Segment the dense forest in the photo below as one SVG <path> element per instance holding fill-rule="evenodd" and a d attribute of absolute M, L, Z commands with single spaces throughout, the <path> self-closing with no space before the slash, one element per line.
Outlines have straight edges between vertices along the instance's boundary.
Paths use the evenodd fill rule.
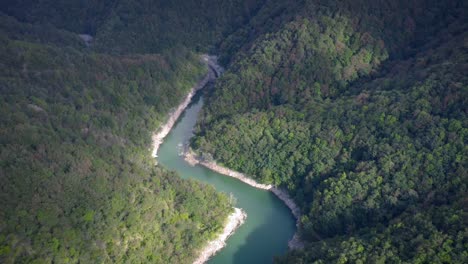
<path fill-rule="evenodd" d="M 211 0 L 175 0 L 171 1 L 129 0 L 87 0 L 83 1 L 57 0 L 3 0 L 4 12 L 23 21 L 31 23 L 48 24 L 77 33 L 93 35 L 97 41 L 93 48 L 101 52 L 112 53 L 157 53 L 175 46 L 184 46 L 193 50 L 202 51 L 212 50 L 217 42 L 225 36 L 246 23 L 257 11 L 263 1 L 257 0 L 231 0 L 227 1 Z"/>
<path fill-rule="evenodd" d="M 161 54 L 109 55 L 89 52 L 81 39 L 75 34 L 49 26 L 39 26 L 20 22 L 2 13 L 0 17 L 0 109 L 0 198 L 2 202 L 0 209 L 0 263 L 117 263 L 121 262 L 188 263 L 197 257 L 197 251 L 222 228 L 226 217 L 232 210 L 228 198 L 211 187 L 193 181 L 183 180 L 173 173 L 154 166 L 149 150 L 151 134 L 164 121 L 167 114 L 207 70 L 198 57 L 186 49 L 168 50 Z"/>
<path fill-rule="evenodd" d="M 111 0 L 60 1 L 4 0 L 0 5 L 0 200 L 0 263 L 145 263 L 190 263 L 196 256 L 197 250 L 220 229 L 232 206 L 225 195 L 197 182 L 184 180 L 154 164 L 149 154 L 151 134 L 164 120 L 170 111 L 206 71 L 197 54 L 204 51 L 218 54 L 227 70 L 207 95 L 191 146 L 202 156 L 244 173 L 263 183 L 270 183 L 288 190 L 303 212 L 299 231 L 306 247 L 274 259 L 279 263 L 468 263 L 467 147 L 468 125 L 468 44 L 467 2 L 460 0 L 439 1 L 429 0 L 302 0 L 298 1 L 260 0 L 145 1 Z M 77 34 L 88 34 L 94 38 L 88 46 Z"/>
<path fill-rule="evenodd" d="M 287 6 L 279 17 L 275 8 L 282 4 L 270 1 L 249 24 L 230 35 L 221 45 L 228 69 L 209 96 L 192 145 L 203 157 L 211 158 L 228 167 L 243 172 L 259 181 L 287 188 L 303 211 L 300 232 L 307 245 L 305 249 L 277 259 L 281 263 L 378 263 L 390 262 L 429 263 L 466 263 L 468 259 L 468 242 L 466 193 L 468 180 L 467 161 L 468 49 L 467 44 L 466 1 L 364 1 L 307 1 Z M 258 35 L 254 38 L 249 37 L 253 30 Z"/>

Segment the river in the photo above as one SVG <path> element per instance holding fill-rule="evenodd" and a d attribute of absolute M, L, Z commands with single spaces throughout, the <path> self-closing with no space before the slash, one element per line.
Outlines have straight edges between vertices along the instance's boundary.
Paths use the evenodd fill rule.
<path fill-rule="evenodd" d="M 198 93 L 182 114 L 158 150 L 158 163 L 164 167 L 178 172 L 181 177 L 195 179 L 204 183 L 213 185 L 217 190 L 234 196 L 237 201 L 235 206 L 243 209 L 248 214 L 245 222 L 227 241 L 227 245 L 207 262 L 224 264 L 235 263 L 271 263 L 274 256 L 283 255 L 287 250 L 289 241 L 293 236 L 296 229 L 295 220 L 288 207 L 270 191 L 263 190 L 252 187 L 236 179 L 219 174 L 199 165 L 193 167 L 186 162 L 181 154 L 183 145 L 193 136 L 193 128 L 196 122 L 198 114 L 203 105 L 203 97 Z"/>

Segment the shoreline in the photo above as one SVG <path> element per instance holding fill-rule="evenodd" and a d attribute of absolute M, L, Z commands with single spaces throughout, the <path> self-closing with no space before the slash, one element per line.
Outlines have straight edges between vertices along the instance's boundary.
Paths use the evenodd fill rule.
<path fill-rule="evenodd" d="M 223 232 L 214 240 L 208 242 L 208 243 L 199 255 L 199 257 L 192 264 L 202 264 L 209 260 L 217 252 L 223 248 L 226 244 L 227 239 L 246 221 L 247 215 L 242 209 L 234 207 L 234 211 L 228 218 L 227 222 L 224 227 Z"/>
<path fill-rule="evenodd" d="M 157 154 L 160 146 L 163 142 L 163 139 L 168 135 L 180 116 L 190 103 L 196 92 L 205 87 L 207 83 L 216 79 L 223 72 L 223 68 L 216 63 L 216 56 L 201 55 L 208 69 L 208 73 L 194 86 L 190 90 L 183 100 L 174 110 L 170 112 L 167 121 L 161 125 L 159 129 L 152 136 L 151 154 L 153 158 L 157 158 Z M 200 164 L 208 168 L 221 174 L 236 178 L 253 187 L 270 191 L 286 204 L 296 219 L 296 227 L 299 228 L 300 215 L 300 210 L 294 202 L 289 196 L 287 192 L 277 188 L 272 185 L 261 184 L 239 172 L 234 171 L 220 166 L 214 162 L 206 162 L 198 160 L 193 152 L 185 151 L 184 156 L 185 160 L 192 166 Z M 226 245 L 226 241 L 245 221 L 247 214 L 239 208 L 234 208 L 234 212 L 228 218 L 222 233 L 214 240 L 210 241 L 201 251 L 199 257 L 192 263 L 197 264 L 201 264 L 207 261 Z M 303 247 L 303 244 L 297 232 L 296 232 L 293 237 L 288 243 L 289 249 L 298 249 Z"/>
<path fill-rule="evenodd" d="M 300 223 L 301 213 L 299 207 L 295 204 L 293 200 L 286 191 L 273 186 L 274 185 L 261 184 L 250 178 L 244 174 L 224 167 L 219 165 L 215 161 L 210 162 L 204 161 L 197 157 L 193 151 L 189 149 L 184 154 L 184 158 L 190 165 L 194 166 L 198 164 L 203 166 L 211 170 L 224 175 L 235 178 L 251 186 L 256 188 L 270 191 L 286 204 L 286 205 L 291 211 L 296 220 L 296 225 L 297 231 Z M 304 245 L 300 238 L 299 234 L 296 232 L 293 237 L 288 243 L 288 247 L 291 249 L 300 249 L 304 247 Z"/>
<path fill-rule="evenodd" d="M 209 82 L 214 80 L 223 72 L 223 68 L 216 63 L 217 57 L 215 56 L 202 55 L 202 58 L 208 69 L 208 73 L 194 86 L 190 90 L 183 100 L 174 110 L 170 112 L 167 121 L 161 125 L 157 131 L 152 136 L 151 154 L 153 158 L 157 158 L 157 154 L 160 146 L 163 142 L 163 139 L 168 135 L 180 116 L 190 103 L 196 92 L 205 87 Z M 223 232 L 218 235 L 216 239 L 209 241 L 207 245 L 203 248 L 202 248 L 198 258 L 192 263 L 197 264 L 202 264 L 209 260 L 212 256 L 226 245 L 226 240 L 245 222 L 247 215 L 242 209 L 233 207 L 234 211 L 231 215 L 229 215 L 224 226 Z"/>
<path fill-rule="evenodd" d="M 196 92 L 205 87 L 207 83 L 213 80 L 222 73 L 222 68 L 216 64 L 216 59 L 218 59 L 214 56 L 203 55 L 202 57 L 208 68 L 208 73 L 194 86 L 191 89 L 182 102 L 172 111 L 169 114 L 168 120 L 163 124 L 159 128 L 156 133 L 152 134 L 152 147 L 151 145 L 152 153 L 152 157 L 156 158 L 159 147 L 163 143 L 163 139 L 167 136 L 178 119 L 183 112 L 191 101 Z"/>

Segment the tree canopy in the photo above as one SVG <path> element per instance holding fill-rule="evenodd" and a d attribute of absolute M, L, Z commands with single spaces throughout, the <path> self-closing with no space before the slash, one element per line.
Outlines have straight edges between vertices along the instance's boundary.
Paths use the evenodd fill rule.
<path fill-rule="evenodd" d="M 243 172 L 259 181 L 287 188 L 302 210 L 301 233 L 307 247 L 276 260 L 281 263 L 354 263 L 358 262 L 463 263 L 467 261 L 467 210 L 465 201 L 468 181 L 466 140 L 468 124 L 467 114 L 468 82 L 466 75 L 468 58 L 466 50 L 466 22 L 462 17 L 467 4 L 457 1 L 440 2 L 430 1 L 306 1 L 288 6 L 280 17 L 273 11 L 277 5 L 271 0 L 248 25 L 229 36 L 222 45 L 228 69 L 211 91 L 191 146 L 200 153 L 209 153 L 218 162 L 230 168 Z M 261 33 L 253 39 L 247 37 L 252 29 Z"/>

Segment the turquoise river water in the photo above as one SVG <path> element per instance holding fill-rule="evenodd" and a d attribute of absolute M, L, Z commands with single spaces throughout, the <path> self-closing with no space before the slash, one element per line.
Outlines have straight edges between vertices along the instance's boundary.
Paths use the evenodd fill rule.
<path fill-rule="evenodd" d="M 180 156 L 182 145 L 187 143 L 193 135 L 192 131 L 197 119 L 198 114 L 203 104 L 203 96 L 196 95 L 169 134 L 165 139 L 158 152 L 158 163 L 171 170 L 177 171 L 181 177 L 195 179 L 214 186 L 217 190 L 228 194 L 232 193 L 237 200 L 236 207 L 242 208 L 247 214 L 246 222 L 227 240 L 227 245 L 207 262 L 211 264 L 217 263 L 221 264 L 238 263 L 271 263 L 274 256 L 283 255 L 287 250 L 287 243 L 292 237 L 296 228 L 293 216 L 285 204 L 270 192 L 254 188 L 236 179 L 219 174 L 199 165 L 192 167 Z"/>

